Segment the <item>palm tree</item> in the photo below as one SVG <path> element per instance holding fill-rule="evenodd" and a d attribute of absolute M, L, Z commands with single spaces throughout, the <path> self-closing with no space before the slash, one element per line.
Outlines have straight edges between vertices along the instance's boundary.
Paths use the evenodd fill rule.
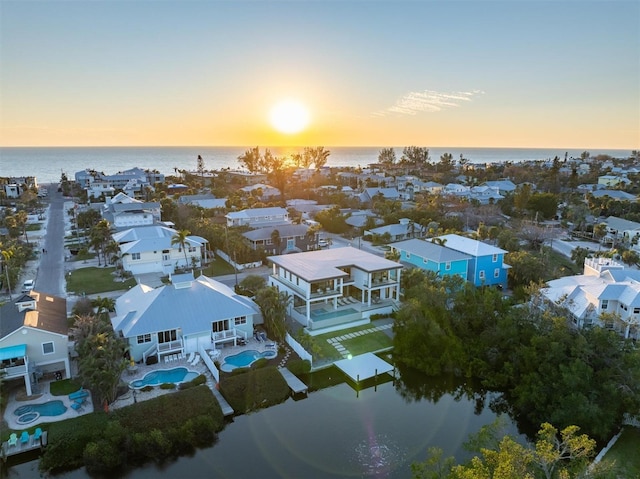
<path fill-rule="evenodd" d="M 3 260 L 6 277 L 7 284 L 7 288 L 9 295 L 10 301 L 12 301 L 12 293 L 10 284 L 9 271 L 9 261 L 14 254 L 14 250 L 12 249 L 4 249 L 0 251 Z"/>
<path fill-rule="evenodd" d="M 185 229 L 183 229 L 176 232 L 176 234 L 172 237 L 171 241 L 171 245 L 179 245 L 183 252 L 185 257 L 185 268 L 189 267 L 188 266 L 188 260 L 186 251 L 186 247 L 188 243 L 187 239 L 191 232 Z"/>
<path fill-rule="evenodd" d="M 98 296 L 96 299 L 92 300 L 92 306 L 97 308 L 96 317 L 106 313 L 106 318 L 108 318 L 108 313 L 115 310 L 115 301 L 113 298 L 103 297 Z"/>
<path fill-rule="evenodd" d="M 274 229 L 271 234 L 271 239 L 274 246 L 274 252 L 279 254 L 280 250 L 280 243 L 281 239 L 279 231 L 276 229 Z"/>

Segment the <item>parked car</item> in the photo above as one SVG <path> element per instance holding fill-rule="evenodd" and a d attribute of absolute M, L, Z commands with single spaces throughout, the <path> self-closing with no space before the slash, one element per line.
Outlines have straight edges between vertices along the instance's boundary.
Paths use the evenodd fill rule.
<path fill-rule="evenodd" d="M 28 293 L 32 290 L 34 289 L 34 284 L 35 284 L 34 280 L 30 279 L 31 280 L 26 280 L 23 284 L 21 292 L 24 293 Z"/>
<path fill-rule="evenodd" d="M 324 239 L 319 239 L 318 242 L 318 246 L 322 248 L 328 247 L 329 245 L 328 241 Z"/>

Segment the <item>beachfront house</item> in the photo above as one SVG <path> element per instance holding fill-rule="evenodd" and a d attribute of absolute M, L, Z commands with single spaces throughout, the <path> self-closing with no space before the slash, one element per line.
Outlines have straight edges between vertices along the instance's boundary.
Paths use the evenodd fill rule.
<path fill-rule="evenodd" d="M 66 299 L 32 290 L 29 294 L 22 294 L 15 300 L 6 302 L 0 309 L 0 372 L 4 373 L 2 381 L 24 381 L 27 396 L 29 396 L 38 391 L 38 381 L 44 374 L 63 371 L 67 379 L 71 377 L 67 318 L 66 309 Z"/>
<path fill-rule="evenodd" d="M 569 313 L 574 325 L 579 328 L 594 326 L 604 327 L 616 331 L 626 338 L 640 339 L 640 271 L 627 268 L 612 258 L 585 258 L 583 274 L 564 277 L 548 282 L 546 287 L 540 290 L 540 297 L 543 301 L 538 304 L 543 309 L 558 307 Z M 612 313 L 603 319 L 601 313 Z"/>
<path fill-rule="evenodd" d="M 279 207 L 266 207 L 264 208 L 259 208 L 247 209 L 236 212 L 231 212 L 226 215 L 227 223 L 227 227 L 240 226 L 249 226 L 255 228 L 280 225 L 286 224 L 290 224 L 288 212 L 285 208 Z"/>
<path fill-rule="evenodd" d="M 292 298 L 288 312 L 291 317 L 303 325 L 310 331 L 315 331 L 330 327 L 339 327 L 344 328 L 368 323 L 371 315 L 378 314 L 389 314 L 398 306 L 402 265 L 367 252 L 351 247 L 345 247 L 268 257 L 273 269 L 268 281 L 269 285 L 274 286 L 280 291 L 286 291 Z"/>
<path fill-rule="evenodd" d="M 188 269 L 194 267 L 200 267 L 207 254 L 207 240 L 198 236 L 187 236 L 183 250 L 183 245 L 172 243 L 178 232 L 174 229 L 158 225 L 152 225 L 127 229 L 113 234 L 112 238 L 119 245 L 119 253 L 124 270 L 130 272 L 135 275 L 147 273 L 161 273 L 165 274 L 174 273 L 177 268 Z"/>
<path fill-rule="evenodd" d="M 429 240 L 415 239 L 409 239 L 409 240 L 398 242 L 391 245 L 392 249 L 396 251 L 400 254 L 400 261 L 421 269 L 434 272 L 440 277 L 451 275 L 458 275 L 467 281 L 469 268 L 469 263 L 473 258 L 469 255 L 446 247 Z"/>
<path fill-rule="evenodd" d="M 111 320 L 114 331 L 127 340 L 131 357 L 136 362 L 146 361 L 148 357 L 155 356 L 159 361 L 171 355 L 199 352 L 203 349 L 214 349 L 226 343 L 236 344 L 238 340 L 245 340 L 253 335 L 254 324 L 262 324 L 262 319 L 258 306 L 248 297 L 236 294 L 231 288 L 217 281 L 202 275 L 195 279 L 191 273 L 170 276 L 171 284 L 155 288 L 140 283 L 125 293 L 116 300 L 115 313 Z"/>
<path fill-rule="evenodd" d="M 484 243 L 480 241 L 454 234 L 449 234 L 438 237 L 437 242 L 445 247 L 465 254 L 471 257 L 468 263 L 467 280 L 471 282 L 476 286 L 496 286 L 507 289 L 507 273 L 510 266 L 503 262 L 506 251 L 500 248 Z"/>

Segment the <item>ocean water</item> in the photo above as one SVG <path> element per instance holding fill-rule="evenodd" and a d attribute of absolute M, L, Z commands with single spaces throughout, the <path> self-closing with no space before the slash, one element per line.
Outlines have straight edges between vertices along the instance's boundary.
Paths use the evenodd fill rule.
<path fill-rule="evenodd" d="M 207 170 L 228 168 L 235 169 L 239 168 L 238 156 L 242 155 L 249 147 L 194 147 L 0 147 L 0 177 L 19 176 L 36 176 L 39 183 L 55 183 L 59 181 L 63 171 L 72 180 L 75 172 L 90 168 L 108 174 L 112 174 L 135 167 L 146 169 L 155 169 L 166 175 L 174 174 L 175 169 L 196 170 L 198 154 L 202 156 Z M 558 155 L 562 160 L 567 152 L 568 157 L 578 158 L 583 150 L 573 149 L 497 148 L 442 147 L 430 149 L 430 156 L 436 162 L 443 153 L 451 153 L 456 161 L 462 155 L 472 163 L 537 160 L 550 159 Z M 380 151 L 383 147 L 328 147 L 324 147 L 331 152 L 326 165 L 331 166 L 365 167 L 369 164 L 376 162 Z M 628 157 L 630 150 L 589 150 L 592 155 L 606 154 L 616 158 Z M 270 147 L 271 152 L 279 156 L 287 156 L 300 151 L 304 148 L 292 148 Z M 398 160 L 402 155 L 403 147 L 394 147 Z"/>

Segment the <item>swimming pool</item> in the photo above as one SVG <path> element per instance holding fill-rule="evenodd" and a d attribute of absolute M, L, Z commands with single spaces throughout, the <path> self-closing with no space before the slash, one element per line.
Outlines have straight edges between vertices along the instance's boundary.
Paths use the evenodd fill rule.
<path fill-rule="evenodd" d="M 348 308 L 340 310 L 330 310 L 328 311 L 323 308 L 312 310 L 310 313 L 311 319 L 314 321 L 319 321 L 336 318 L 356 313 L 359 312 L 353 308 Z"/>
<path fill-rule="evenodd" d="M 14 415 L 18 416 L 17 423 L 21 425 L 28 424 L 35 421 L 41 416 L 58 416 L 67 411 L 67 408 L 61 400 L 55 400 L 53 401 L 49 401 L 45 403 L 24 405 L 19 407 L 14 410 Z"/>
<path fill-rule="evenodd" d="M 261 353 L 256 350 L 246 350 L 234 355 L 229 356 L 225 358 L 224 362 L 220 367 L 221 370 L 225 372 L 229 372 L 237 368 L 250 366 L 252 363 L 261 358 L 272 359 L 277 356 L 277 351 L 266 351 Z"/>
<path fill-rule="evenodd" d="M 154 386 L 166 383 L 178 383 L 190 381 L 194 379 L 198 376 L 198 372 L 190 371 L 185 367 L 179 367 L 167 370 L 158 370 L 149 372 L 141 379 L 133 381 L 129 383 L 130 387 L 134 389 L 140 389 L 146 386 Z"/>

